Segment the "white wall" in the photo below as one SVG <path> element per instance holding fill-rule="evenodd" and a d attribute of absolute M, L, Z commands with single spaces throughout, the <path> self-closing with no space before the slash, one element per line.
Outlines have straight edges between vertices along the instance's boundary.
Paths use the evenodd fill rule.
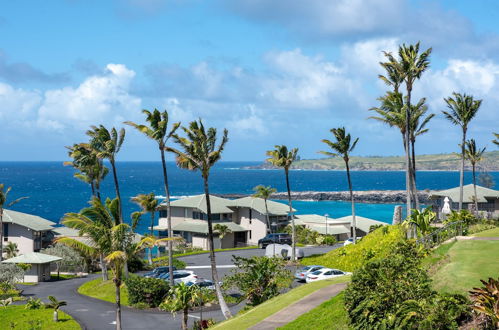
<path fill-rule="evenodd" d="M 44 264 L 32 264 L 31 268 L 26 271 L 24 277 L 24 282 L 33 283 L 41 282 L 44 281 L 48 281 L 51 279 L 50 272 L 50 263 L 46 263 Z"/>
<path fill-rule="evenodd" d="M 33 231 L 25 227 L 16 224 L 8 223 L 8 241 L 11 242 L 16 243 L 19 250 L 18 255 L 34 252 Z M 8 243 L 3 241 L 4 246 Z"/>
<path fill-rule="evenodd" d="M 249 208 L 239 208 L 239 213 L 238 211 L 241 226 L 250 231 L 248 234 L 248 243 L 253 244 L 257 244 L 258 240 L 266 236 L 267 232 L 266 220 L 266 216 L 254 210 L 252 210 L 251 220 L 250 215 Z"/>

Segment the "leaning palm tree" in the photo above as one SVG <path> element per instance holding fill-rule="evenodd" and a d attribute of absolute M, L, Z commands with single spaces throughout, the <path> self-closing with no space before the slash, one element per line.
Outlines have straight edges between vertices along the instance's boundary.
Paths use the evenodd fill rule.
<path fill-rule="evenodd" d="M 98 126 L 91 126 L 91 129 L 87 131 L 87 135 L 91 137 L 90 146 L 92 148 L 96 151 L 96 154 L 99 159 L 107 159 L 111 164 L 115 186 L 116 196 L 118 199 L 118 211 L 120 223 L 123 223 L 122 210 L 122 201 L 121 199 L 119 185 L 116 168 L 116 156 L 120 150 L 125 138 L 125 131 L 123 128 L 118 131 L 113 127 L 110 131 L 102 125 Z"/>
<path fill-rule="evenodd" d="M 225 301 L 220 287 L 218 273 L 216 267 L 213 239 L 213 229 L 209 188 L 209 178 L 210 170 L 220 158 L 228 139 L 228 132 L 225 128 L 220 144 L 217 147 L 217 132 L 215 128 L 209 128 L 206 130 L 200 118 L 199 121 L 192 121 L 188 127 L 181 127 L 187 137 L 181 137 L 176 134 L 172 137 L 180 147 L 180 149 L 166 146 L 165 150 L 176 154 L 176 163 L 181 168 L 193 171 L 200 171 L 203 179 L 207 211 L 208 238 L 212 276 L 221 310 L 225 318 L 231 318 L 231 313 Z"/>
<path fill-rule="evenodd" d="M 256 193 L 252 196 L 258 198 L 262 198 L 264 201 L 266 211 L 267 233 L 271 232 L 271 225 L 269 217 L 268 204 L 267 202 L 270 197 L 278 190 L 275 189 L 270 186 L 259 185 L 253 188 L 254 192 Z"/>
<path fill-rule="evenodd" d="M 275 149 L 267 151 L 266 154 L 269 158 L 266 161 L 276 167 L 280 167 L 284 169 L 287 189 L 289 212 L 291 220 L 292 232 L 292 249 L 291 260 L 296 261 L 296 231 L 291 198 L 291 193 L 289 181 L 289 170 L 292 164 L 296 159 L 298 151 L 298 148 L 294 148 L 288 151 L 288 148 L 284 145 L 275 145 Z"/>
<path fill-rule="evenodd" d="M 464 173 L 465 151 L 465 143 L 468 126 L 471 121 L 476 115 L 480 107 L 482 100 L 475 100 L 473 96 L 454 92 L 453 97 L 449 97 L 444 99 L 450 111 L 442 111 L 445 117 L 453 124 L 461 127 L 462 131 L 461 156 L 460 181 L 460 186 L 459 209 L 460 211 L 462 209 L 463 197 Z"/>
<path fill-rule="evenodd" d="M 17 256 L 17 252 L 19 252 L 17 244 L 12 242 L 8 242 L 4 249 L 4 250 L 6 254 L 6 258 L 9 259 Z"/>
<path fill-rule="evenodd" d="M 474 192 L 474 196 L 475 212 L 478 212 L 478 205 L 476 185 L 476 167 L 477 163 L 481 161 L 484 153 L 486 149 L 485 146 L 483 149 L 477 148 L 476 143 L 474 139 L 469 139 L 471 140 L 466 141 L 465 158 L 471 162 L 472 168 L 473 180 Z"/>
<path fill-rule="evenodd" d="M 3 240 L 4 242 L 3 231 L 4 226 L 3 223 L 3 216 L 5 204 L 7 201 L 8 195 L 11 190 L 11 187 L 7 187 L 6 190 L 4 184 L 0 184 L 0 263 L 3 259 Z M 8 203 L 6 206 L 9 207 L 17 203 L 22 200 L 28 198 L 26 197 L 21 197 L 17 199 Z"/>
<path fill-rule="evenodd" d="M 497 145 L 499 146 L 499 134 L 497 133 L 493 133 L 495 137 L 495 138 L 492 142 Z"/>
<path fill-rule="evenodd" d="M 346 131 L 344 127 L 330 129 L 330 131 L 335 139 L 335 141 L 331 141 L 323 138 L 322 142 L 328 145 L 334 152 L 326 151 L 321 151 L 322 154 L 332 157 L 341 156 L 345 162 L 351 202 L 352 214 L 352 219 L 351 234 L 353 238 L 353 242 L 356 243 L 356 225 L 355 204 L 352 185 L 351 181 L 349 165 L 349 160 L 350 154 L 354 149 L 359 139 L 359 137 L 352 141 L 351 135 L 346 133 Z"/>
<path fill-rule="evenodd" d="M 153 112 L 144 109 L 142 112 L 146 115 L 146 120 L 150 126 L 137 124 L 130 121 L 124 123 L 131 126 L 143 133 L 148 138 L 156 141 L 160 152 L 162 164 L 163 176 L 167 210 L 167 218 L 168 236 L 173 238 L 173 231 L 171 223 L 171 216 L 170 193 L 168 181 L 167 169 L 165 155 L 165 147 L 168 141 L 175 133 L 180 126 L 179 122 L 173 124 L 169 132 L 168 129 L 168 125 L 169 117 L 167 111 L 161 112 L 155 108 Z M 169 277 L 171 286 L 173 284 L 173 249 L 172 242 L 168 240 Z"/>
<path fill-rule="evenodd" d="M 50 308 L 54 310 L 53 318 L 54 322 L 58 322 L 59 321 L 58 314 L 59 308 L 67 305 L 67 302 L 65 301 L 61 301 L 57 300 L 54 296 L 48 296 L 49 301 L 50 302 L 45 304 L 46 308 Z"/>
<path fill-rule="evenodd" d="M 158 203 L 157 199 L 155 198 L 155 194 L 151 192 L 150 194 L 140 194 L 134 197 L 132 197 L 132 201 L 141 207 L 143 213 L 149 213 L 151 217 L 150 230 L 150 236 L 154 236 L 154 229 L 153 231 L 155 215 L 157 209 Z M 152 250 L 150 247 L 148 250 L 148 256 L 149 264 L 152 264 Z M 170 284 L 173 285 L 173 276 L 171 275 L 171 279 Z"/>

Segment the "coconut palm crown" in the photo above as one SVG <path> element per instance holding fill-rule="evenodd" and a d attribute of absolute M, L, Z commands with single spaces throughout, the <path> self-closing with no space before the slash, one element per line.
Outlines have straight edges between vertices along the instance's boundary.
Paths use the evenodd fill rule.
<path fill-rule="evenodd" d="M 486 148 L 481 149 L 477 147 L 474 139 L 471 139 L 467 141 L 466 140 L 465 157 L 468 161 L 469 160 L 472 166 L 472 170 L 474 190 L 474 197 L 475 211 L 478 212 L 478 204 L 476 186 L 476 167 L 477 163 L 481 161 Z"/>
<path fill-rule="evenodd" d="M 264 200 L 266 212 L 267 230 L 267 232 L 271 232 L 271 225 L 269 217 L 268 206 L 267 200 L 277 191 L 276 189 L 270 186 L 259 185 L 253 188 L 255 192 L 252 197 L 261 198 Z"/>

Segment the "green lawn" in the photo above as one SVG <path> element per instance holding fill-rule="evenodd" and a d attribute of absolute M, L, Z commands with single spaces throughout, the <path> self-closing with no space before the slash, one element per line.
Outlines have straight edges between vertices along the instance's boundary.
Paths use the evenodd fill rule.
<path fill-rule="evenodd" d="M 486 279 L 489 277 L 497 278 L 499 273 L 499 262 L 497 258 L 499 254 L 499 241 L 458 241 L 451 246 L 448 251 L 448 259 L 439 266 L 433 274 L 434 288 L 441 292 L 460 293 L 465 294 L 474 287 L 481 286 L 480 279 Z"/>
<path fill-rule="evenodd" d="M 499 227 L 496 228 L 487 230 L 477 233 L 471 236 L 478 237 L 499 237 Z"/>
<path fill-rule="evenodd" d="M 11 305 L 6 307 L 0 307 L 0 329 L 17 329 L 21 330 L 36 329 L 52 330 L 59 329 L 70 330 L 77 329 L 81 329 L 80 325 L 67 314 L 59 310 L 59 322 L 53 322 L 53 310 L 44 308 L 36 310 L 29 310 L 25 309 L 24 305 L 15 306 Z"/>
<path fill-rule="evenodd" d="M 326 280 L 314 282 L 300 286 L 285 293 L 271 299 L 266 302 L 261 304 L 241 315 L 239 315 L 229 320 L 223 322 L 215 326 L 214 329 L 246 329 L 258 323 L 269 316 L 294 303 L 305 296 L 322 288 L 333 284 L 346 282 L 350 280 L 349 276 L 342 277 L 330 280 Z"/>
<path fill-rule="evenodd" d="M 279 329 L 287 330 L 302 329 L 310 329 L 319 330 L 336 329 L 341 330 L 350 328 L 348 324 L 348 316 L 344 306 L 343 298 L 345 293 L 341 292 L 330 300 L 323 303 L 309 312 L 302 315 L 293 321 L 282 327 L 278 328 Z"/>
<path fill-rule="evenodd" d="M 78 293 L 92 297 L 110 302 L 115 303 L 115 288 L 114 283 L 110 280 L 106 281 L 102 281 L 102 278 L 97 278 L 99 279 L 92 280 L 85 283 L 78 288 Z M 126 289 L 124 283 L 120 289 L 121 293 L 121 304 L 128 306 L 128 293 Z"/>

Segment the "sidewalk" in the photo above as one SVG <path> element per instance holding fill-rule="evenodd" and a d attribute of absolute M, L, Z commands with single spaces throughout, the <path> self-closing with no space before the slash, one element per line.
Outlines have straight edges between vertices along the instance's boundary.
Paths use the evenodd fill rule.
<path fill-rule="evenodd" d="M 340 283 L 338 284 L 334 284 L 318 290 L 306 296 L 289 306 L 268 317 L 262 321 L 250 328 L 252 330 L 272 330 L 285 325 L 318 306 L 324 302 L 329 300 L 347 287 L 347 283 Z"/>

